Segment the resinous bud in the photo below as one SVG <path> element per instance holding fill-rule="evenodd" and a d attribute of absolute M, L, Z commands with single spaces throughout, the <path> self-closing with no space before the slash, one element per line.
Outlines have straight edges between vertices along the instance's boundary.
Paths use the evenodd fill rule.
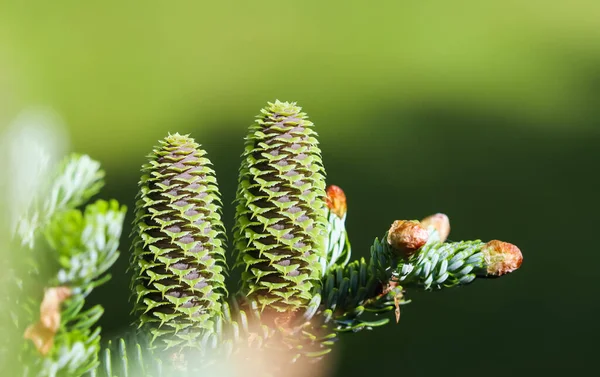
<path fill-rule="evenodd" d="M 442 213 L 436 213 L 436 214 L 429 216 L 425 218 L 421 221 L 421 225 L 427 229 L 433 228 L 437 231 L 439 238 L 439 242 L 445 242 L 450 232 L 450 224 L 448 216 Z"/>
<path fill-rule="evenodd" d="M 485 244 L 481 251 L 483 253 L 488 275 L 499 276 L 512 272 L 521 266 L 523 258 L 522 254 L 519 248 L 513 244 L 497 240 L 492 240 Z"/>
<path fill-rule="evenodd" d="M 387 241 L 393 248 L 405 256 L 408 257 L 414 254 L 419 249 L 426 244 L 429 238 L 429 233 L 425 227 L 418 221 L 414 220 L 396 220 L 391 226 L 388 232 Z"/>
<path fill-rule="evenodd" d="M 341 219 L 343 219 L 347 211 L 347 207 L 346 198 L 345 194 L 341 188 L 335 185 L 329 185 L 326 190 L 327 195 L 326 202 L 327 206 L 331 212 L 337 215 Z"/>

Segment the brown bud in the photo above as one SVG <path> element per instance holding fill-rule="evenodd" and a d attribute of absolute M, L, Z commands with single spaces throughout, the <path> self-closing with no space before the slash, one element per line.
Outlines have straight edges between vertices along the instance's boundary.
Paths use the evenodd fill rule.
<path fill-rule="evenodd" d="M 341 219 L 343 218 L 347 211 L 346 197 L 343 191 L 340 187 L 333 185 L 329 185 L 326 190 L 327 197 L 326 199 L 326 203 L 330 211 L 337 215 Z"/>
<path fill-rule="evenodd" d="M 398 220 L 393 223 L 388 232 L 388 236 L 387 241 L 393 248 L 401 252 L 407 256 L 411 256 L 417 250 L 428 242 L 429 235 L 428 231 L 417 220 Z"/>
<path fill-rule="evenodd" d="M 485 244 L 482 250 L 487 267 L 487 274 L 495 276 L 500 276 L 513 271 L 517 269 L 521 266 L 523 258 L 522 254 L 519 248 L 515 245 L 497 240 L 492 240 Z"/>
<path fill-rule="evenodd" d="M 427 229 L 432 226 L 439 234 L 440 242 L 445 242 L 450 232 L 450 224 L 448 216 L 442 213 L 438 213 L 433 215 L 432 215 L 425 218 L 421 221 L 421 225 Z"/>
<path fill-rule="evenodd" d="M 72 295 L 71 289 L 67 287 L 54 287 L 46 290 L 44 296 L 43 300 L 40 306 L 40 320 L 35 324 L 27 327 L 24 334 L 24 339 L 30 339 L 34 344 L 39 352 L 44 356 L 50 351 L 53 345 L 54 337 L 59 328 L 61 319 L 60 306 L 62 302 Z"/>

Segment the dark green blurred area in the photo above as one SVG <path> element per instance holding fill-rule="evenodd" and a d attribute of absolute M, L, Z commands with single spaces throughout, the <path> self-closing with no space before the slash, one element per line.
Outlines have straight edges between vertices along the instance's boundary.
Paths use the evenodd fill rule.
<path fill-rule="evenodd" d="M 7 1 L 0 4 L 0 124 L 7 124 L 23 108 L 32 104 L 52 105 L 68 123 L 73 149 L 100 160 L 107 172 L 107 186 L 101 197 L 115 197 L 129 206 L 130 223 L 140 166 L 158 139 L 170 132 L 191 133 L 207 150 L 215 166 L 225 204 L 233 200 L 245 129 L 268 100 L 298 101 L 317 126 L 329 182 L 343 187 L 349 200 L 348 226 L 355 257 L 366 256 L 374 236 L 381 236 L 395 219 L 418 219 L 439 211 L 450 215 L 453 239 L 499 239 L 519 245 L 525 257 L 521 270 L 502 279 L 478 281 L 467 287 L 435 293 L 406 292 L 413 303 L 403 307 L 401 323 L 342 337 L 335 358 L 334 376 L 407 375 L 554 375 L 593 370 L 598 343 L 593 334 L 598 334 L 598 238 L 600 138 L 600 4 L 596 1 L 506 1 L 493 5 L 475 0 L 458 2 L 345 2 L 229 1 L 215 2 Z M 124 236 L 121 259 L 114 269 L 113 280 L 93 296 L 107 308 L 101 323 L 108 335 L 118 332 L 130 323 L 128 296 L 128 242 Z M 233 207 L 226 207 L 224 216 L 229 229 L 233 221 Z"/>

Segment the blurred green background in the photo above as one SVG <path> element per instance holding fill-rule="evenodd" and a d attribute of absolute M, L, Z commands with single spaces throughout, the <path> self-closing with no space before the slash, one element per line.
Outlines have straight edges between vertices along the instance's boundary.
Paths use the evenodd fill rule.
<path fill-rule="evenodd" d="M 402 375 L 411 376 L 483 374 L 488 376 L 521 375 L 559 375 L 593 369 L 598 348 L 598 238 L 600 138 L 600 5 L 599 1 L 517 1 L 488 2 L 473 1 L 295 1 L 174 1 L 3 1 L 0 7 L 0 124 L 5 125 L 28 105 L 51 105 L 67 123 L 73 150 L 100 159 L 107 172 L 107 186 L 101 197 L 115 197 L 132 208 L 141 164 L 157 140 L 170 132 L 190 133 L 206 148 L 216 168 L 225 204 L 233 201 L 244 132 L 262 106 L 275 99 L 298 101 L 317 126 L 329 181 L 342 187 L 349 198 L 348 226 L 355 257 L 365 256 L 374 237 L 381 236 L 395 219 L 417 219 L 439 211 L 450 215 L 453 239 L 502 239 L 520 246 L 525 260 L 520 271 L 501 279 L 478 281 L 467 287 L 435 293 L 407 293 L 414 303 L 403 307 L 401 324 L 342 337 L 334 361 L 332 376 Z M 124 236 L 121 258 L 114 270 L 113 280 L 93 295 L 107 309 L 101 325 L 111 335 L 128 325 L 128 242 Z M 233 208 L 228 205 L 223 216 L 231 229 Z"/>

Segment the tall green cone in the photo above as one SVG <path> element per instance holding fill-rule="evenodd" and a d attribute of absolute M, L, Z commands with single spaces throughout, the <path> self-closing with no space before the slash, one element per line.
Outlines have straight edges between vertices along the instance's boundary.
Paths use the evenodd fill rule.
<path fill-rule="evenodd" d="M 268 307 L 275 311 L 292 313 L 308 304 L 320 282 L 321 270 L 319 259 L 324 253 L 326 231 L 325 174 L 313 124 L 295 103 L 277 101 L 265 107 L 249 130 L 245 145 L 237 194 L 236 221 L 234 232 L 237 264 L 245 267 L 242 279 L 242 293 L 257 301 L 261 309 Z"/>
<path fill-rule="evenodd" d="M 166 348 L 174 346 L 198 346 L 197 339 L 208 331 L 212 331 L 214 324 L 213 318 L 221 314 L 221 299 L 225 295 L 224 274 L 225 264 L 223 235 L 224 231 L 220 214 L 220 199 L 215 177 L 205 153 L 193 139 L 187 136 L 175 134 L 165 137 L 149 156 L 149 162 L 143 166 L 133 232 L 134 236 L 132 261 L 135 271 L 133 286 L 136 296 L 135 310 L 140 316 L 140 326 L 148 330 L 154 342 L 158 337 Z"/>

